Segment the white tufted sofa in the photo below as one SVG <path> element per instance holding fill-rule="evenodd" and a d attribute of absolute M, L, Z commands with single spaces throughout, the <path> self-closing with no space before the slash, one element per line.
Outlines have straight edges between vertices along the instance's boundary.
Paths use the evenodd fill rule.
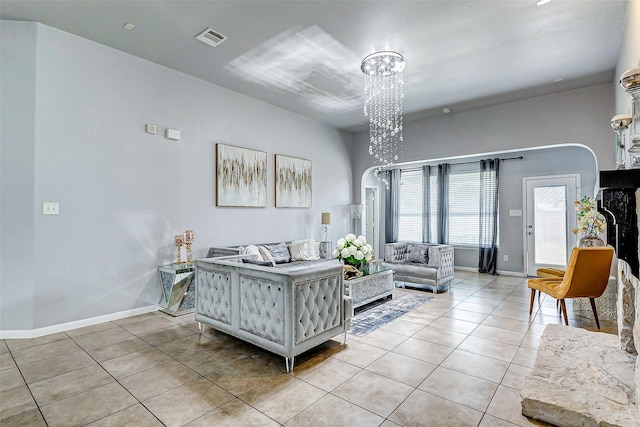
<path fill-rule="evenodd" d="M 266 267 L 242 263 L 243 254 L 225 257 L 202 259 L 195 262 L 196 297 L 195 306 L 195 318 L 203 333 L 205 324 L 284 357 L 287 372 L 293 371 L 294 357 L 342 333 L 346 336 L 354 310 L 351 299 L 344 295 L 343 266 L 337 262 L 328 261 L 306 269 L 288 270 L 282 267 Z"/>
<path fill-rule="evenodd" d="M 452 245 L 434 244 L 422 244 L 409 242 L 385 243 L 385 256 L 383 266 L 394 270 L 394 278 L 396 282 L 407 282 L 413 287 L 429 287 L 435 293 L 441 290 L 445 290 L 449 288 L 454 276 L 454 249 Z M 411 244 L 424 246 L 428 248 L 428 262 L 424 263 L 408 262 L 408 246 Z"/>

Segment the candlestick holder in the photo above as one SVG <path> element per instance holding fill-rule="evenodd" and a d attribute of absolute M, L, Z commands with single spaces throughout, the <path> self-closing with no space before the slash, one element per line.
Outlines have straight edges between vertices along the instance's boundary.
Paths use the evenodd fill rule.
<path fill-rule="evenodd" d="M 180 234 L 181 235 L 175 235 L 175 239 L 174 241 L 177 248 L 177 260 L 176 264 L 182 264 L 183 262 L 181 259 L 181 248 L 184 244 L 184 236 Z"/>
<path fill-rule="evenodd" d="M 193 263 L 192 254 L 192 242 L 186 242 L 187 258 L 187 263 L 191 264 Z"/>

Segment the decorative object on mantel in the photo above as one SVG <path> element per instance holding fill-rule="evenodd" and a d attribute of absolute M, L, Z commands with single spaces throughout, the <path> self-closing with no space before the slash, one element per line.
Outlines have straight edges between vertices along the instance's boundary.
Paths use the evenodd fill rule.
<path fill-rule="evenodd" d="M 622 87 L 632 99 L 632 120 L 630 134 L 630 144 L 628 151 L 631 163 L 631 168 L 640 168 L 640 67 L 636 67 L 626 71 L 621 75 L 619 83 Z"/>
<path fill-rule="evenodd" d="M 580 201 L 575 201 L 574 203 L 578 218 L 578 228 L 573 229 L 572 231 L 575 235 L 582 231 L 584 236 L 580 238 L 578 246 L 583 247 L 588 247 L 605 246 L 605 242 L 598 236 L 598 233 L 602 233 L 606 227 L 606 220 L 604 216 L 597 211 L 594 198 L 585 195 Z"/>
<path fill-rule="evenodd" d="M 345 265 L 350 265 L 362 271 L 363 264 L 371 260 L 373 249 L 370 244 L 368 244 L 365 237 L 361 235 L 357 237 L 353 234 L 349 233 L 344 238 L 338 239 L 336 248 L 332 252 L 332 257 L 335 259 L 342 260 Z"/>
<path fill-rule="evenodd" d="M 181 259 L 181 248 L 184 244 L 184 237 L 182 234 L 178 234 L 174 236 L 174 241 L 176 248 L 177 246 L 177 260 L 176 264 L 183 264 L 183 262 Z"/>
<path fill-rule="evenodd" d="M 191 264 L 193 263 L 192 254 L 192 243 L 195 238 L 195 235 L 193 230 L 190 229 L 185 231 L 185 238 L 187 253 L 187 263 Z"/>
<path fill-rule="evenodd" d="M 610 123 L 616 134 L 616 170 L 625 169 L 629 168 L 630 164 L 628 160 L 626 147 L 625 134 L 629 126 L 632 122 L 632 117 L 628 114 L 620 114 L 615 116 L 611 119 Z"/>
<path fill-rule="evenodd" d="M 365 94 L 364 115 L 369 117 L 370 138 L 369 153 L 373 157 L 374 164 L 378 165 L 374 171 L 374 176 L 389 189 L 389 182 L 386 171 L 398 160 L 403 138 L 403 108 L 404 88 L 403 71 L 405 64 L 404 58 L 401 54 L 391 51 L 381 51 L 369 55 L 362 60 L 361 69 L 365 76 L 364 85 Z"/>
<path fill-rule="evenodd" d="M 328 227 L 331 223 L 331 214 L 327 212 L 323 212 L 321 215 L 322 233 L 322 241 L 327 241 L 328 229 Z"/>
<path fill-rule="evenodd" d="M 312 164 L 311 160 L 303 159 L 275 154 L 275 207 L 310 208 L 312 204 Z"/>

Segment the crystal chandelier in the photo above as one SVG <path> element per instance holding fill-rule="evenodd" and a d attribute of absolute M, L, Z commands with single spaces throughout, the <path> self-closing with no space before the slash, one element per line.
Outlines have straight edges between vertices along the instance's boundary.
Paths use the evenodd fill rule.
<path fill-rule="evenodd" d="M 403 71 L 405 64 L 402 54 L 390 51 L 381 51 L 369 55 L 362 60 L 361 69 L 365 75 L 365 92 L 364 115 L 369 117 L 370 133 L 369 153 L 377 166 L 374 170 L 374 176 L 388 188 L 389 184 L 386 171 L 398 160 L 403 138 L 403 120 L 402 115 L 404 91 Z"/>

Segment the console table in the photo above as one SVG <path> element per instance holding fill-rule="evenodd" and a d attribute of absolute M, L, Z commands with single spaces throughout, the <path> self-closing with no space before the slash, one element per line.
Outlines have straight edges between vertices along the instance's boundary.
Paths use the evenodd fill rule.
<path fill-rule="evenodd" d="M 171 264 L 158 267 L 159 275 L 163 293 L 159 306 L 160 311 L 176 316 L 192 312 L 194 311 L 195 301 L 194 264 Z"/>
<path fill-rule="evenodd" d="M 395 283 L 392 269 L 384 269 L 379 271 L 370 273 L 354 279 L 348 280 L 344 280 L 345 288 L 345 295 L 352 297 L 354 309 L 356 308 L 382 298 L 389 296 L 393 299 L 395 295 Z"/>

